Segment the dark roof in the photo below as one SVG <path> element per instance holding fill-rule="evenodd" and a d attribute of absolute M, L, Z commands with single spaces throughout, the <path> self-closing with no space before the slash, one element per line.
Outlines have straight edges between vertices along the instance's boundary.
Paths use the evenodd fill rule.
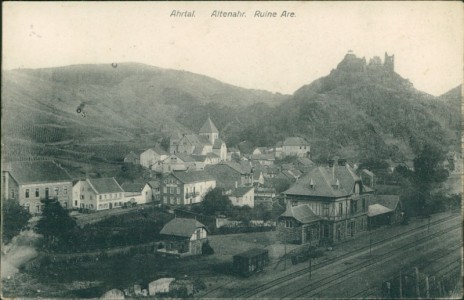
<path fill-rule="evenodd" d="M 158 188 L 160 186 L 160 182 L 158 181 L 152 180 L 154 181 L 149 181 L 147 184 L 152 188 Z"/>
<path fill-rule="evenodd" d="M 244 196 L 247 193 L 252 189 L 254 188 L 252 187 L 238 187 L 234 189 L 233 188 L 231 195 L 231 196 L 240 197 Z"/>
<path fill-rule="evenodd" d="M 126 192 L 135 192 L 140 193 L 143 189 L 145 187 L 146 183 L 123 183 L 121 186 L 122 189 Z"/>
<path fill-rule="evenodd" d="M 218 164 L 214 165 L 205 165 L 205 171 L 209 173 L 212 177 L 216 179 L 216 183 L 217 187 L 230 188 L 234 187 L 236 182 L 239 183 L 241 182 L 241 174 L 233 168 L 226 164 Z"/>
<path fill-rule="evenodd" d="M 264 254 L 268 254 L 268 250 L 264 249 L 253 248 L 253 249 L 248 250 L 239 254 L 234 255 L 234 257 L 241 257 L 248 258 L 252 258 L 256 256 Z"/>
<path fill-rule="evenodd" d="M 315 214 L 309 206 L 308 204 L 302 204 L 304 205 L 293 206 L 289 205 L 284 213 L 279 216 L 282 217 L 289 217 L 293 218 L 299 222 L 303 224 L 305 224 L 321 220 L 321 218 Z"/>
<path fill-rule="evenodd" d="M 283 146 L 308 146 L 309 144 L 306 140 L 300 137 L 287 137 L 283 143 Z"/>
<path fill-rule="evenodd" d="M 3 165 L 2 168 L 10 173 L 10 174 L 18 184 L 38 183 L 59 182 L 67 181 L 71 182 L 72 179 L 65 169 L 58 165 L 52 161 L 22 161 L 20 162 L 13 162 Z"/>
<path fill-rule="evenodd" d="M 330 167 L 319 167 L 315 168 L 305 175 L 301 177 L 287 190 L 283 193 L 289 195 L 317 196 L 324 197 L 341 197 L 351 195 L 353 192 L 355 182 L 361 182 L 360 179 L 348 165 L 344 166 L 336 166 L 334 168 Z M 364 187 L 366 192 L 371 190 Z M 313 184 L 313 188 L 310 187 L 311 183 Z"/>
<path fill-rule="evenodd" d="M 206 157 L 211 158 L 220 158 L 217 154 L 213 153 L 208 153 L 207 152 Z"/>
<path fill-rule="evenodd" d="M 297 160 L 299 163 L 305 166 L 310 166 L 314 165 L 314 162 L 309 159 L 310 158 L 304 157 L 298 157 Z"/>
<path fill-rule="evenodd" d="M 275 157 L 273 153 L 265 153 L 263 154 L 253 154 L 252 157 L 253 160 L 275 160 Z"/>
<path fill-rule="evenodd" d="M 179 180 L 184 183 L 190 183 L 199 182 L 210 181 L 215 180 L 213 176 L 211 176 L 208 172 L 202 171 L 175 171 L 171 174 Z"/>
<path fill-rule="evenodd" d="M 224 143 L 221 139 L 217 138 L 214 142 L 213 147 L 213 149 L 220 149 L 223 143 Z"/>
<path fill-rule="evenodd" d="M 87 179 L 90 184 L 96 192 L 100 194 L 103 193 L 109 193 L 124 192 L 124 191 L 115 179 L 115 178 L 111 177 L 113 178 L 103 178 L 91 179 Z"/>
<path fill-rule="evenodd" d="M 160 234 L 170 235 L 182 237 L 186 237 L 190 238 L 196 229 L 202 227 L 206 229 L 205 225 L 194 219 L 174 218 L 165 225 L 160 232 Z"/>
<path fill-rule="evenodd" d="M 187 162 L 195 162 L 196 160 L 194 158 L 187 154 L 183 153 L 176 153 L 175 156 L 176 156 L 182 160 L 182 161 Z"/>
<path fill-rule="evenodd" d="M 395 210 L 400 202 L 400 197 L 397 195 L 376 195 L 374 199 L 372 204 L 379 204 L 392 210 Z"/>
<path fill-rule="evenodd" d="M 210 118 L 208 117 L 207 119 L 201 128 L 199 132 L 200 133 L 219 133 L 218 129 L 216 127 Z"/>
<path fill-rule="evenodd" d="M 241 160 L 240 162 L 230 161 L 224 163 L 228 165 L 228 166 L 232 168 L 238 172 L 242 174 L 246 174 L 251 173 L 251 171 L 252 167 L 250 162 Z"/>
<path fill-rule="evenodd" d="M 192 154 L 191 157 L 196 161 L 201 162 L 205 162 L 206 158 L 206 155 L 198 155 Z"/>

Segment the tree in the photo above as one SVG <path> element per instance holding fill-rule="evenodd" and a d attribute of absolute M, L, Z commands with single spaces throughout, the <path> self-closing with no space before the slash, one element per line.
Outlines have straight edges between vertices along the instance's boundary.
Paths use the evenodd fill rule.
<path fill-rule="evenodd" d="M 63 246 L 69 245 L 72 241 L 77 227 L 76 221 L 71 217 L 69 215 L 68 211 L 63 208 L 58 201 L 50 200 L 46 200 L 44 209 L 41 218 L 38 222 L 35 229 L 36 232 L 43 235 L 45 240 L 45 247 L 52 249 L 57 249 Z"/>
<path fill-rule="evenodd" d="M 222 189 L 216 188 L 207 193 L 201 203 L 201 209 L 204 214 L 208 215 L 212 215 L 219 212 L 223 213 L 229 210 L 232 205 L 228 197 L 222 193 Z"/>
<path fill-rule="evenodd" d="M 2 218 L 2 239 L 5 244 L 9 242 L 15 236 L 26 226 L 31 216 L 28 210 L 25 209 L 19 205 L 18 201 L 12 199 L 8 199 L 3 202 L 2 209 L 3 213 Z"/>
<path fill-rule="evenodd" d="M 405 205 L 406 212 L 411 215 L 428 215 L 433 212 L 441 210 L 444 204 L 440 203 L 445 197 L 444 192 L 441 188 L 444 181 L 446 181 L 449 175 L 447 170 L 444 169 L 441 163 L 444 159 L 444 153 L 440 151 L 437 147 L 426 144 L 419 154 L 414 160 L 414 171 L 409 172 L 403 171 L 401 172 L 403 176 L 408 176 L 410 180 L 411 184 L 410 188 L 403 187 L 402 199 Z"/>

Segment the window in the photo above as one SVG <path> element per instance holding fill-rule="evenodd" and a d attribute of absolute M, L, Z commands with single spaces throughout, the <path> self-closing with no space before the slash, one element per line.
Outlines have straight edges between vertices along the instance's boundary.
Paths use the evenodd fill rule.
<path fill-rule="evenodd" d="M 178 195 L 179 193 L 180 195 L 180 187 L 177 187 L 176 191 Z"/>
<path fill-rule="evenodd" d="M 80 198 L 82 200 L 86 199 L 85 198 L 84 195 L 81 195 Z"/>
<path fill-rule="evenodd" d="M 35 193 L 35 197 L 39 197 L 39 188 L 36 188 Z"/>
<path fill-rule="evenodd" d="M 29 189 L 26 189 L 25 192 L 25 197 L 28 198 L 29 198 Z"/>
<path fill-rule="evenodd" d="M 74 205 L 77 206 L 78 206 L 78 201 L 76 199 Z"/>
<path fill-rule="evenodd" d="M 293 228 L 293 222 L 290 220 L 286 220 L 285 223 L 285 227 L 288 228 Z"/>
<path fill-rule="evenodd" d="M 68 194 L 68 190 L 67 187 L 64 187 L 63 190 L 64 190 L 64 194 L 67 195 Z"/>
<path fill-rule="evenodd" d="M 366 202 L 365 198 L 362 198 L 362 210 L 365 211 L 366 209 Z"/>
<path fill-rule="evenodd" d="M 341 203 L 343 202 L 339 203 L 339 215 L 342 216 L 343 214 L 343 203 Z"/>
<path fill-rule="evenodd" d="M 167 188 L 165 185 L 163 188 L 163 193 L 167 193 Z"/>
<path fill-rule="evenodd" d="M 48 198 L 49 196 L 49 188 L 47 188 L 49 187 L 45 188 L 45 198 Z"/>
<path fill-rule="evenodd" d="M 180 205 L 180 199 L 181 198 L 177 197 L 176 198 L 177 205 Z"/>
<path fill-rule="evenodd" d="M 170 198 L 170 204 L 174 204 L 174 198 Z"/>
<path fill-rule="evenodd" d="M 356 184 L 355 185 L 355 193 L 357 196 L 360 192 L 360 187 L 358 183 Z"/>
<path fill-rule="evenodd" d="M 11 198 L 14 198 L 15 196 L 15 191 L 13 190 L 11 190 Z"/>
<path fill-rule="evenodd" d="M 329 204 L 324 203 L 323 206 L 323 216 L 329 216 Z"/>
<path fill-rule="evenodd" d="M 59 188 L 58 187 L 54 187 L 54 192 L 55 196 L 57 196 L 59 192 Z"/>
<path fill-rule="evenodd" d="M 174 188 L 170 187 L 169 190 L 170 190 L 170 194 L 174 194 Z"/>
<path fill-rule="evenodd" d="M 100 194 L 99 196 L 99 200 L 102 200 L 102 196 Z"/>
<path fill-rule="evenodd" d="M 165 195 L 163 198 L 163 201 L 166 205 L 168 202 L 167 198 Z"/>

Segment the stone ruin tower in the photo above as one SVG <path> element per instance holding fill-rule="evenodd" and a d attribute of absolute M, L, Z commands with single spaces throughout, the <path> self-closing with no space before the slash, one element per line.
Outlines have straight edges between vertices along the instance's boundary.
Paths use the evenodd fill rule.
<path fill-rule="evenodd" d="M 384 65 L 384 69 L 390 72 L 394 72 L 394 55 L 389 56 L 387 53 L 388 52 L 385 52 Z"/>

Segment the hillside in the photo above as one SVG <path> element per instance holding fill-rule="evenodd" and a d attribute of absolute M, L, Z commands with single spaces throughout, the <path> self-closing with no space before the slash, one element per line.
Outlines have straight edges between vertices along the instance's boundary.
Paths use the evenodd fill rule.
<path fill-rule="evenodd" d="M 379 58 L 367 64 L 365 58 L 358 58 L 353 54 L 349 53 L 328 76 L 319 79 L 297 90 L 290 101 L 271 110 L 268 118 L 259 124 L 251 124 L 251 128 L 245 129 L 242 138 L 249 136 L 250 141 L 263 139 L 263 134 L 267 135 L 268 145 L 281 140 L 285 134 L 303 136 L 311 142 L 313 158 L 323 160 L 332 155 L 339 155 L 354 160 L 364 157 L 375 157 L 399 162 L 412 159 L 425 143 L 437 144 L 445 151 L 450 149 L 459 150 L 459 130 L 460 110 L 437 98 L 415 89 L 411 83 L 380 62 Z"/>
<path fill-rule="evenodd" d="M 7 71 L 3 72 L 2 91 L 2 119 L 3 157 L 7 159 L 23 159 L 31 155 L 46 155 L 64 151 L 78 151 L 86 157 L 86 153 L 81 148 L 86 145 L 122 145 L 121 153 L 133 148 L 142 148 L 151 146 L 161 137 L 178 131 L 182 132 L 197 131 L 200 125 L 186 127 L 178 121 L 185 119 L 182 114 L 194 108 L 225 105 L 233 107 L 238 107 L 261 102 L 272 106 L 286 100 L 288 96 L 257 90 L 251 90 L 233 86 L 205 76 L 182 71 L 168 70 L 135 63 L 125 63 L 117 65 L 79 65 L 56 68 L 40 69 L 26 69 Z M 203 121 L 208 111 L 202 111 Z"/>
<path fill-rule="evenodd" d="M 328 75 L 300 88 L 291 96 L 235 87 L 204 76 L 181 71 L 167 70 L 140 64 L 98 65 L 85 65 L 33 70 L 17 70 L 4 72 L 2 87 L 2 158 L 9 160 L 48 157 L 68 161 L 106 165 L 117 164 L 129 150 L 146 149 L 162 138 L 178 132 L 196 132 L 209 114 L 230 147 L 246 141 L 249 146 L 271 146 L 288 136 L 303 136 L 311 142 L 313 158 L 321 161 L 332 155 L 339 155 L 351 160 L 368 157 L 376 157 L 398 162 L 412 159 L 425 143 L 437 144 L 445 151 L 452 149 L 460 151 L 460 90 L 456 88 L 440 97 L 434 97 L 415 89 L 412 84 L 394 71 L 394 65 L 382 63 L 378 57 L 369 62 L 350 53 Z"/>

